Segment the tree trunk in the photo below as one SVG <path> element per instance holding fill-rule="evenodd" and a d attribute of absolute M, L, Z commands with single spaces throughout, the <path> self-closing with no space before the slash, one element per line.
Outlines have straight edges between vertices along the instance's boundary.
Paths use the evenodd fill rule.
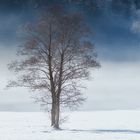
<path fill-rule="evenodd" d="M 51 116 L 51 126 L 55 129 L 59 129 L 59 125 L 60 115 L 60 106 L 59 99 L 56 99 L 58 100 L 54 100 L 56 101 L 52 103 Z"/>
<path fill-rule="evenodd" d="M 59 125 L 60 115 L 60 106 L 59 99 L 57 99 L 55 111 L 55 126 L 53 126 L 57 129 L 59 129 Z"/>
<path fill-rule="evenodd" d="M 51 116 L 51 126 L 53 127 L 55 124 L 55 103 L 53 101 L 52 103 Z"/>
<path fill-rule="evenodd" d="M 51 116 L 51 126 L 56 129 L 59 129 L 59 125 L 60 111 L 60 106 L 59 99 L 56 99 L 54 103 L 54 101 L 52 103 Z M 55 99 L 51 99 L 53 100 Z"/>
<path fill-rule="evenodd" d="M 54 127 L 55 129 L 59 129 L 60 114 L 60 97 L 62 82 L 62 77 L 63 65 L 64 53 L 62 53 L 61 56 L 61 63 L 60 67 L 59 76 L 58 89 L 57 94 L 54 95 L 56 95 L 55 98 L 56 103 L 55 106 L 56 104 L 55 109 L 55 123 Z"/>

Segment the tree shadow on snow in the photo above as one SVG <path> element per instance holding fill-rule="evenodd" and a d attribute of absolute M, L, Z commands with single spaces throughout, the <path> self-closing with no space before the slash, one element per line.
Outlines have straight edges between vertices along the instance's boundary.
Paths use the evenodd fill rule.
<path fill-rule="evenodd" d="M 140 131 L 135 130 L 123 129 L 102 129 L 90 130 L 76 129 L 61 129 L 64 130 L 72 132 L 84 132 L 97 133 L 126 133 L 131 134 L 129 133 L 134 134 L 140 134 Z"/>

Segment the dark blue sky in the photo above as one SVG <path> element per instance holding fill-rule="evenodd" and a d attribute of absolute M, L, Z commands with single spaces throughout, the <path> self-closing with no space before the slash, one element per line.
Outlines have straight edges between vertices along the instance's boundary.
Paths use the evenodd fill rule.
<path fill-rule="evenodd" d="M 52 0 L 45 0 L 47 1 L 41 0 L 36 3 L 36 0 L 32 1 L 12 0 L 7 0 L 5 1 L 1 1 L 0 12 L 0 44 L 6 47 L 10 47 L 12 43 L 13 45 L 19 43 L 19 38 L 17 33 L 21 25 L 31 21 L 34 17 L 39 9 L 44 9 L 42 8 L 49 6 L 47 5 L 59 4 L 70 10 L 81 12 L 86 16 L 86 21 L 90 26 L 93 31 L 94 35 L 90 38 L 94 41 L 97 52 L 100 59 L 104 59 L 118 61 L 134 61 L 139 60 L 139 50 L 140 36 L 139 32 L 134 32 L 133 25 L 136 21 L 140 22 L 139 3 L 137 0 L 119 0 L 115 2 L 114 0 L 89 0 L 85 1 L 83 0 L 79 1 L 79 0 L 75 1 L 59 0 L 61 1 L 56 0 L 50 1 Z"/>

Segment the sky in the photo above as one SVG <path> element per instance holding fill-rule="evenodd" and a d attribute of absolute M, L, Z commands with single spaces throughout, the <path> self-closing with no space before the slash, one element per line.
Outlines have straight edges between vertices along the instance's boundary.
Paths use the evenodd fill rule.
<path fill-rule="evenodd" d="M 8 71 L 7 64 L 16 59 L 16 53 L 17 47 L 20 43 L 19 30 L 21 26 L 29 22 L 33 21 L 38 12 L 46 7 L 50 5 L 59 4 L 69 10 L 81 12 L 85 17 L 86 22 L 90 26 L 93 33 L 91 40 L 94 42 L 96 51 L 98 56 L 98 60 L 101 64 L 101 68 L 91 72 L 92 78 L 88 81 L 83 81 L 87 88 L 83 91 L 87 100 L 84 105 L 80 107 L 80 110 L 110 110 L 133 109 L 140 109 L 140 86 L 139 88 L 140 78 L 139 72 L 140 66 L 140 2 L 137 0 L 85 0 L 87 1 L 81 0 L 74 1 L 72 0 L 45 0 L 47 1 L 41 0 L 37 2 L 34 0 L 24 2 L 20 0 L 6 0 L 0 2 L 0 71 L 0 111 L 39 111 L 41 110 L 39 105 L 34 103 L 34 100 L 31 98 L 35 95 L 24 88 L 4 89 L 9 79 L 13 78 L 14 76 L 12 72 Z"/>

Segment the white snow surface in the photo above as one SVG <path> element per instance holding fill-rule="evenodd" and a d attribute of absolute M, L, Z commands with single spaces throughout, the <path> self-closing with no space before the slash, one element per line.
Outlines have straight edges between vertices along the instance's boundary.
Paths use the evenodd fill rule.
<path fill-rule="evenodd" d="M 62 114 L 64 115 L 68 115 L 69 116 L 67 121 L 61 125 L 61 130 L 53 130 L 50 126 L 50 121 L 47 113 L 39 112 L 0 112 L 0 140 L 140 140 L 140 111 L 93 111 L 89 112 L 70 112 Z"/>

